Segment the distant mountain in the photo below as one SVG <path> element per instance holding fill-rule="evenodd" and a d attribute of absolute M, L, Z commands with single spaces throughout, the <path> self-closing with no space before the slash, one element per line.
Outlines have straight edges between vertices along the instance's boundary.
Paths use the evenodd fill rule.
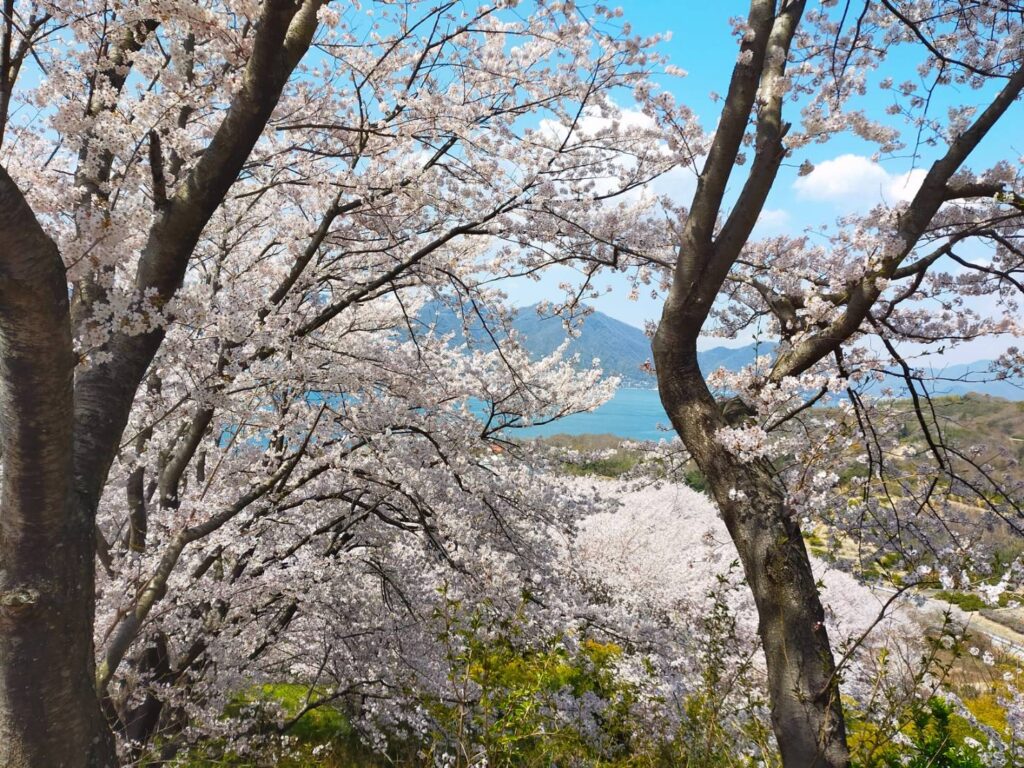
<path fill-rule="evenodd" d="M 654 377 L 643 370 L 644 364 L 650 361 L 652 356 L 649 338 L 640 330 L 600 312 L 595 312 L 586 318 L 578 336 L 570 341 L 567 353 L 579 356 L 581 366 L 588 367 L 596 357 L 605 375 L 620 377 L 626 386 L 655 387 Z M 536 307 L 527 307 L 519 311 L 513 323 L 514 328 L 525 340 L 525 345 L 533 357 L 540 357 L 551 353 L 566 340 L 566 332 L 560 318 L 537 315 Z"/>
<path fill-rule="evenodd" d="M 571 341 L 569 347 L 570 354 L 579 354 L 581 365 L 587 366 L 594 358 L 598 359 L 605 374 L 619 377 L 625 386 L 652 388 L 656 386 L 654 375 L 645 371 L 645 364 L 652 361 L 651 341 L 643 331 L 596 310 L 586 318 L 579 336 Z M 513 323 L 514 327 L 526 340 L 525 345 L 532 355 L 540 356 L 551 353 L 565 340 L 565 331 L 560 319 L 538 315 L 535 305 L 520 310 Z M 758 355 L 770 354 L 775 345 L 762 343 L 733 348 L 717 347 L 699 352 L 698 360 L 703 372 L 708 373 L 721 367 L 731 370 L 737 370 L 753 362 Z"/>
<path fill-rule="evenodd" d="M 650 341 L 641 330 L 596 311 L 587 318 L 579 335 L 569 342 L 568 355 L 579 355 L 581 367 L 589 367 L 594 359 L 598 359 L 605 374 L 621 377 L 628 386 L 654 387 L 654 378 L 642 370 L 642 365 L 651 358 Z M 511 324 L 531 356 L 537 358 L 550 355 L 566 340 L 567 334 L 560 318 L 539 315 L 535 306 L 519 309 Z M 453 334 L 452 345 L 457 346 L 466 344 L 467 330 L 470 340 L 475 344 L 487 345 L 491 341 L 478 318 L 468 318 L 466 323 L 449 308 L 433 301 L 419 315 L 420 321 L 440 334 Z"/>
<path fill-rule="evenodd" d="M 771 355 L 776 345 L 771 342 L 760 342 L 740 347 L 715 347 L 711 349 L 698 352 L 698 361 L 702 372 L 706 375 L 722 367 L 730 371 L 736 371 L 754 362 L 758 356 Z"/>
<path fill-rule="evenodd" d="M 652 360 L 650 340 L 642 330 L 595 310 L 585 320 L 579 334 L 570 341 L 567 354 L 579 356 L 581 366 L 588 367 L 597 358 L 605 375 L 619 377 L 625 386 L 651 388 L 656 386 L 654 375 L 645 371 L 645 364 Z M 519 310 L 511 325 L 521 337 L 527 350 L 535 357 L 548 356 L 566 340 L 566 331 L 560 318 L 537 314 L 537 306 L 533 305 Z M 775 345 L 764 343 L 735 348 L 717 347 L 697 353 L 703 372 L 708 373 L 720 367 L 737 370 L 753 362 L 757 355 L 769 354 Z M 420 320 L 441 334 L 454 334 L 453 344 L 460 345 L 466 343 L 462 320 L 442 304 L 430 303 L 420 315 Z M 469 322 L 469 333 L 475 343 L 486 343 L 488 339 L 479 321 Z"/>
<path fill-rule="evenodd" d="M 569 354 L 579 355 L 580 365 L 588 368 L 596 357 L 606 376 L 618 376 L 626 387 L 655 388 L 655 377 L 643 367 L 652 360 L 650 340 L 642 330 L 595 310 L 585 321 L 578 336 L 571 340 L 568 348 Z M 928 384 L 929 391 L 937 395 L 962 395 L 975 392 L 1013 400 L 1024 400 L 1024 382 L 990 380 L 988 360 L 931 369 L 927 372 L 938 379 Z M 551 353 L 566 340 L 566 331 L 560 318 L 540 315 L 535 305 L 518 310 L 512 324 L 533 357 L 541 357 Z M 762 342 L 739 347 L 717 347 L 699 352 L 698 359 L 702 371 L 707 374 L 719 368 L 735 371 L 753 362 L 757 356 L 771 354 L 775 347 L 774 343 Z M 454 333 L 453 344 L 465 344 L 462 321 L 452 311 L 440 304 L 429 304 L 420 315 L 421 322 L 434 326 L 438 333 Z M 898 398 L 909 394 L 901 379 L 890 376 L 883 385 L 876 385 L 871 388 L 891 387 Z M 486 343 L 488 339 L 479 322 L 470 323 L 470 334 L 476 343 Z"/>

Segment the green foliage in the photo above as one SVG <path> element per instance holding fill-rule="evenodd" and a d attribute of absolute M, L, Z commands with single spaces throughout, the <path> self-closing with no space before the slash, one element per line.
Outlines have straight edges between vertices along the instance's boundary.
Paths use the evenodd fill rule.
<path fill-rule="evenodd" d="M 588 476 L 595 475 L 604 477 L 617 478 L 634 468 L 639 463 L 639 458 L 635 453 L 623 450 L 618 450 L 612 456 L 575 463 L 566 462 L 562 466 L 563 471 L 567 474 L 575 476 Z"/>
<path fill-rule="evenodd" d="M 447 755 L 451 766 L 462 768 L 479 764 L 503 768 L 538 768 L 552 766 L 585 766 L 597 768 L 744 768 L 777 765 L 763 701 L 754 692 L 751 655 L 737 656 L 736 620 L 726 602 L 727 593 L 736 586 L 724 577 L 711 595 L 713 605 L 694 632 L 704 639 L 700 648 L 701 684 L 684 701 L 643 700 L 644 679 L 625 680 L 617 670 L 627 651 L 617 643 L 590 638 L 528 638 L 522 615 L 497 623 L 485 604 L 468 611 L 458 600 L 446 600 L 440 615 L 445 631 L 441 639 L 449 650 L 451 696 L 422 701 L 436 726 L 427 753 L 432 761 Z"/>
<path fill-rule="evenodd" d="M 239 754 L 218 741 L 207 741 L 183 753 L 171 764 L 173 768 L 260 768 L 271 765 L 281 768 L 382 768 L 386 763 L 361 744 L 357 733 L 344 713 L 329 701 L 329 691 L 290 682 L 264 685 L 236 696 L 225 710 L 225 718 L 243 718 L 253 733 L 256 746 L 253 754 Z"/>
<path fill-rule="evenodd" d="M 989 583 L 995 584 L 1013 565 L 1024 553 L 1024 542 L 1014 538 L 1000 542 L 993 553 L 992 560 L 988 564 L 990 568 L 990 576 Z"/>
<path fill-rule="evenodd" d="M 375 755 L 360 743 L 348 717 L 329 700 L 331 692 L 294 684 L 266 685 L 236 697 L 225 716 L 241 716 L 264 736 L 255 757 L 236 755 L 211 742 L 174 762 L 175 768 L 385 768 L 422 768 L 429 766 L 513 768 L 777 768 L 779 764 L 750 651 L 744 651 L 727 598 L 741 584 L 724 576 L 709 596 L 709 608 L 694 626 L 699 664 L 699 684 L 681 701 L 659 700 L 647 684 L 657 674 L 653 668 L 625 679 L 619 670 L 633 649 L 595 637 L 541 637 L 531 634 L 525 603 L 509 618 L 487 603 L 468 605 L 447 595 L 437 613 L 449 662 L 448 688 L 437 695 L 409 689 L 404 695 L 428 717 L 429 728 L 416 741 L 393 744 L 386 755 Z M 936 680 L 951 680 L 966 655 L 964 637 L 948 617 L 938 637 L 930 639 L 926 655 L 912 671 L 903 667 L 907 660 L 882 652 L 875 659 L 874 691 L 869 701 L 846 702 L 854 768 L 981 768 L 985 735 L 974 722 L 1003 732 L 1006 723 L 996 692 L 965 702 L 973 720 L 963 718 L 938 696 L 917 696 Z M 310 702 L 327 702 L 310 710 Z"/>
<path fill-rule="evenodd" d="M 827 555 L 827 548 L 824 540 L 816 533 L 806 529 L 802 534 L 807 547 L 811 553 L 817 556 L 823 556 Z"/>
<path fill-rule="evenodd" d="M 737 658 L 736 653 L 741 644 L 737 634 L 736 618 L 726 601 L 727 595 L 738 586 L 726 576 L 719 576 L 718 586 L 710 592 L 711 610 L 699 621 L 698 636 L 704 638 L 699 649 L 701 684 L 684 702 L 681 723 L 675 738 L 662 748 L 662 764 L 690 768 L 744 768 L 748 766 L 770 766 L 778 764 L 766 716 L 766 704 L 753 687 L 754 671 L 751 654 Z M 738 562 L 732 562 L 730 572 L 738 569 Z"/>
<path fill-rule="evenodd" d="M 899 569 L 902 564 L 902 558 L 899 552 L 888 552 L 871 559 L 858 563 L 860 570 L 859 574 L 862 579 L 869 582 L 881 580 L 898 586 L 903 583 L 903 576 Z"/>
<path fill-rule="evenodd" d="M 979 611 L 987 607 L 985 602 L 977 594 L 958 591 L 941 591 L 936 594 L 937 599 L 950 603 L 957 606 L 962 610 L 970 612 Z"/>
<path fill-rule="evenodd" d="M 972 746 L 983 742 L 972 737 L 972 732 L 964 719 L 954 715 L 951 708 L 942 700 L 935 696 L 923 702 L 913 702 L 910 706 L 910 720 L 901 732 L 902 738 L 899 744 L 894 743 L 876 752 L 866 760 L 854 760 L 852 768 L 983 768 L 985 763 L 979 753 L 979 747 Z"/>
<path fill-rule="evenodd" d="M 329 691 L 296 684 L 265 685 L 236 696 L 224 713 L 257 736 L 255 757 L 238 755 L 220 743 L 208 742 L 180 756 L 173 768 L 261 768 L 272 765 L 287 768 L 418 768 L 441 764 L 456 768 L 486 765 L 490 768 L 677 768 L 772 768 L 777 765 L 764 704 L 754 692 L 755 675 L 749 653 L 738 656 L 736 621 L 725 599 L 736 584 L 724 577 L 710 595 L 712 607 L 694 628 L 702 671 L 698 687 L 682 701 L 661 701 L 647 686 L 657 674 L 647 660 L 632 658 L 634 671 L 628 680 L 619 672 L 629 650 L 618 643 L 595 637 L 537 637 L 529 632 L 526 597 L 518 613 L 505 618 L 489 603 L 469 605 L 446 595 L 436 615 L 448 660 L 448 689 L 439 695 L 409 689 L 404 695 L 427 716 L 431 727 L 417 742 L 394 744 L 387 755 L 374 755 L 360 743 L 357 734 Z"/>
<path fill-rule="evenodd" d="M 985 753 L 995 733 L 1005 746 L 1013 746 L 1013 736 L 1007 731 L 1006 712 L 1000 698 L 1009 692 L 1001 669 L 974 659 L 977 649 L 968 646 L 969 638 L 947 612 L 937 634 L 926 638 L 924 656 L 910 669 L 907 660 L 883 650 L 874 659 L 870 696 L 857 702 L 846 702 L 847 722 L 853 768 L 979 768 L 989 764 Z M 940 690 L 953 694 L 950 704 Z"/>
<path fill-rule="evenodd" d="M 447 754 L 455 766 L 473 766 L 485 759 L 488 766 L 526 768 L 555 765 L 628 765 L 620 760 L 631 753 L 630 709 L 636 694 L 634 687 L 618 679 L 614 668 L 623 650 L 616 644 L 587 639 L 574 645 L 569 638 L 527 639 L 521 617 L 501 622 L 496 633 L 487 606 L 477 606 L 467 614 L 459 600 L 447 600 L 440 616 L 446 628 L 441 640 L 449 651 L 451 699 L 424 698 L 422 704 L 437 726 L 427 752 L 432 760 Z M 601 702 L 599 710 L 592 712 L 582 705 L 575 715 L 565 713 L 565 700 Z"/>
<path fill-rule="evenodd" d="M 706 492 L 708 488 L 706 479 L 700 470 L 696 466 L 691 464 L 686 470 L 684 474 L 683 480 L 687 486 L 697 491 Z"/>

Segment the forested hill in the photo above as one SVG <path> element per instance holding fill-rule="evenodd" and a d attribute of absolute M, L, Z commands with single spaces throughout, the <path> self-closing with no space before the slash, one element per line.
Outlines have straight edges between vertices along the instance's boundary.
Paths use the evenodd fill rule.
<path fill-rule="evenodd" d="M 578 336 L 570 341 L 569 354 L 579 354 L 580 366 L 589 366 L 596 357 L 606 375 L 621 377 L 624 386 L 651 388 L 656 386 L 654 376 L 644 369 L 651 359 L 650 341 L 642 330 L 595 310 L 586 320 Z M 1024 400 L 1024 382 L 990 381 L 988 361 L 981 360 L 972 363 L 955 365 L 929 371 L 938 379 L 928 385 L 937 395 L 964 395 L 970 393 L 981 393 L 1010 400 Z M 534 305 L 519 310 L 512 324 L 533 356 L 538 357 L 552 353 L 566 339 L 566 332 L 560 318 L 539 315 Z M 762 342 L 738 347 L 719 346 L 699 352 L 700 367 L 706 374 L 720 367 L 736 371 L 751 363 L 758 354 L 771 354 L 774 344 Z M 455 333 L 454 344 L 463 344 L 462 321 L 451 310 L 432 302 L 420 313 L 420 320 L 426 325 L 433 325 L 439 333 Z M 894 377 L 886 383 L 900 398 L 908 395 L 906 387 Z M 477 321 L 471 325 L 473 338 L 480 343 L 486 342 L 486 335 Z"/>
<path fill-rule="evenodd" d="M 606 375 L 620 377 L 624 386 L 652 388 L 656 385 L 653 374 L 646 372 L 645 365 L 651 361 L 650 339 L 640 329 L 595 310 L 585 321 L 579 335 L 570 341 L 569 353 L 579 355 L 580 366 L 589 366 L 596 357 Z M 566 340 L 566 331 L 560 318 L 540 315 L 535 305 L 519 309 L 512 325 L 525 341 L 525 346 L 535 358 L 548 355 Z M 699 353 L 701 369 L 707 373 L 723 366 L 730 370 L 736 370 L 752 362 L 757 354 L 768 354 L 774 346 L 763 344 L 735 348 L 717 347 Z M 429 304 L 420 316 L 423 323 L 434 325 L 438 332 L 455 334 L 455 344 L 463 343 L 462 322 L 454 313 L 438 304 Z M 479 323 L 472 323 L 471 328 L 474 339 L 484 342 L 485 336 Z"/>
<path fill-rule="evenodd" d="M 588 366 L 597 357 L 605 374 L 620 377 L 626 386 L 655 387 L 654 376 L 645 372 L 642 367 L 651 360 L 650 339 L 640 330 L 600 312 L 594 312 L 584 323 L 579 335 L 570 342 L 569 353 L 579 355 L 581 366 Z M 566 339 L 566 332 L 559 318 L 538 315 L 535 307 L 531 306 L 520 310 L 514 322 L 515 329 L 525 338 L 526 345 L 532 356 L 539 357 L 552 353 Z"/>

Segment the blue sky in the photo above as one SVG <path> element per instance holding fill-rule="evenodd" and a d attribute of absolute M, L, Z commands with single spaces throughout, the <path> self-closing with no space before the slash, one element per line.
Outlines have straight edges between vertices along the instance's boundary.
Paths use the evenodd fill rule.
<path fill-rule="evenodd" d="M 915 183 L 935 157 L 935 150 L 913 159 L 909 149 L 875 163 L 869 159 L 877 147 L 851 135 L 838 137 L 823 145 L 812 145 L 800 151 L 783 168 L 756 234 L 799 234 L 806 227 L 832 223 L 840 216 L 865 209 L 878 200 L 912 196 Z M 730 0 L 714 3 L 670 3 L 651 0 L 625 0 L 620 3 L 626 20 L 642 36 L 671 31 L 672 39 L 659 47 L 672 63 L 688 72 L 685 78 L 663 76 L 658 81 L 680 101 L 689 105 L 700 117 L 706 129 L 713 128 L 719 109 L 711 99 L 711 92 L 725 93 L 738 48 L 730 29 L 729 16 L 745 16 L 749 3 Z M 1024 153 L 1023 108 L 1019 103 L 969 160 L 969 166 L 979 170 L 1002 158 L 1017 161 Z M 660 315 L 660 301 L 646 297 L 630 302 L 624 280 L 607 278 L 597 284 L 610 286 L 613 290 L 591 303 L 603 312 L 638 327 Z M 557 299 L 559 276 L 510 290 L 510 297 L 515 304 L 528 304 L 540 299 Z M 889 61 L 884 73 L 898 80 L 917 79 L 916 62 L 909 53 Z M 956 355 L 966 361 L 990 356 L 1013 341 L 1008 340 L 973 345 Z M 875 117 L 883 115 L 888 102 L 885 93 L 877 92 L 861 99 L 859 105 Z M 956 102 L 983 103 L 987 92 L 965 90 L 951 95 Z M 813 175 L 798 179 L 797 168 L 805 158 L 816 165 Z M 688 201 L 693 189 L 692 180 L 680 182 L 679 198 Z M 933 114 L 944 115 L 950 103 L 936 103 Z M 736 173 L 732 187 L 742 184 L 743 173 Z M 708 340 L 708 346 L 722 344 L 722 340 Z M 903 137 L 912 144 L 913 134 Z"/>

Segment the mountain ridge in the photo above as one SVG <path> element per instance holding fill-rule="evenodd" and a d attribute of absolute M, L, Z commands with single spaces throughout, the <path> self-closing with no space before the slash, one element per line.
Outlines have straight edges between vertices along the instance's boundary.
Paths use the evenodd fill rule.
<path fill-rule="evenodd" d="M 656 389 L 656 380 L 650 367 L 652 356 L 650 340 L 642 330 L 597 310 L 592 310 L 583 322 L 578 334 L 569 341 L 567 353 L 579 356 L 579 366 L 589 368 L 595 358 L 606 375 L 619 377 L 623 387 Z M 1024 382 L 1018 381 L 984 379 L 992 361 L 981 360 L 942 367 L 919 365 L 938 379 L 930 384 L 929 391 L 936 396 L 978 393 L 1014 400 L 1024 400 Z M 538 314 L 537 304 L 517 309 L 512 324 L 526 350 L 535 358 L 551 354 L 567 339 L 567 333 L 560 318 Z M 705 375 L 723 367 L 731 372 L 754 362 L 758 355 L 770 354 L 777 346 L 772 342 L 756 342 L 738 347 L 718 346 L 698 352 L 698 362 Z M 420 319 L 440 333 L 454 333 L 453 345 L 465 344 L 462 323 L 453 311 L 438 303 L 431 303 L 421 315 Z M 902 379 L 894 376 L 881 383 L 870 386 L 868 391 L 879 392 L 885 387 L 892 387 L 895 398 L 907 397 L 908 391 Z M 480 325 L 469 330 L 477 342 L 485 342 L 486 336 Z"/>

